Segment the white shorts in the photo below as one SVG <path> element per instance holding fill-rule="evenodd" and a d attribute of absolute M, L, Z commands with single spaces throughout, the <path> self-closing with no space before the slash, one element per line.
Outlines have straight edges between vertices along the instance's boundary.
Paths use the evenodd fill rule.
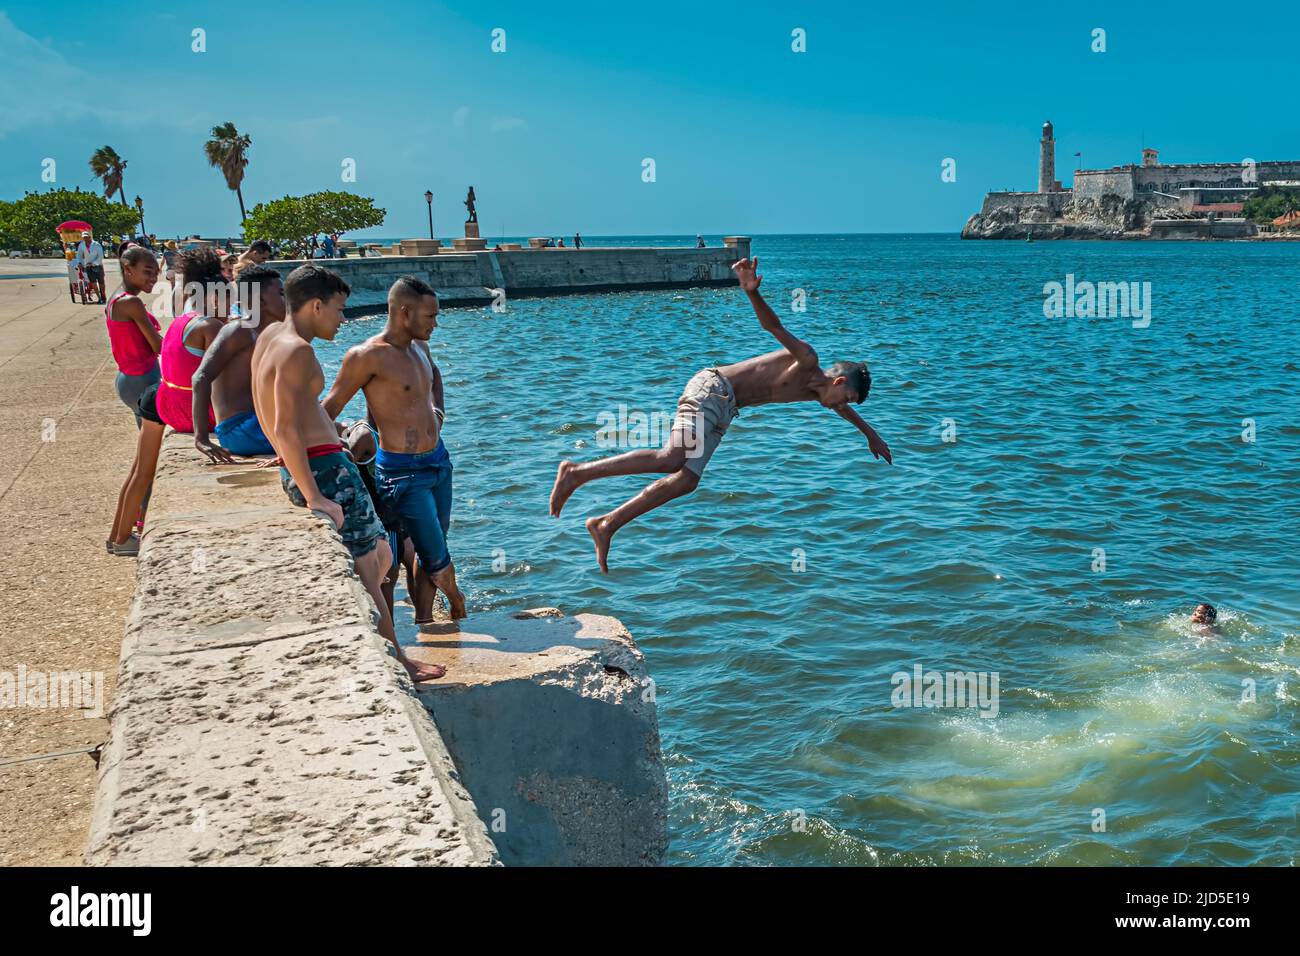
<path fill-rule="evenodd" d="M 730 382 L 716 369 L 707 369 L 699 372 L 688 382 L 680 398 L 673 428 L 674 441 L 684 448 L 686 455 L 685 468 L 700 477 L 738 412 L 734 390 Z"/>

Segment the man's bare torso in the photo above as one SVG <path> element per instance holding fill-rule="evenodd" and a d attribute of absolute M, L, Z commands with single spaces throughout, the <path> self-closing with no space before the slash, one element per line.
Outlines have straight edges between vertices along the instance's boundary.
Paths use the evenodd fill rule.
<path fill-rule="evenodd" d="M 306 448 L 338 443 L 338 433 L 318 399 L 324 385 L 323 371 L 310 344 L 300 337 L 289 320 L 276 325 L 260 334 L 251 356 L 251 394 L 259 422 L 267 435 L 273 435 L 281 429 L 280 414 L 299 415 L 298 428 Z M 291 358 L 299 358 L 303 349 L 309 354 L 311 372 L 303 389 L 307 396 L 290 408 L 280 409 L 276 406 L 276 385 L 279 372 Z"/>
<path fill-rule="evenodd" d="M 826 378 L 820 368 L 801 368 L 795 356 L 785 349 L 780 349 L 733 364 L 719 367 L 718 371 L 730 382 L 735 392 L 737 407 L 745 407 L 775 403 L 785 403 L 818 399 L 813 386 L 825 382 Z"/>
<path fill-rule="evenodd" d="M 415 454 L 431 451 L 438 446 L 440 422 L 433 409 L 433 366 L 421 342 L 412 341 L 404 350 L 387 342 L 381 333 L 359 347 L 371 376 L 362 386 L 369 412 L 379 432 L 380 446 L 386 451 Z"/>

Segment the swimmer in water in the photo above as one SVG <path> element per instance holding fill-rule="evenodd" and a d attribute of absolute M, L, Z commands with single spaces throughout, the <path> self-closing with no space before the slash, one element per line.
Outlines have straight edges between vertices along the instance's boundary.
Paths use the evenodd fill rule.
<path fill-rule="evenodd" d="M 1190 619 L 1192 623 L 1200 625 L 1214 625 L 1217 620 L 1217 611 L 1213 606 L 1207 603 L 1201 603 L 1196 608 L 1192 614 Z"/>

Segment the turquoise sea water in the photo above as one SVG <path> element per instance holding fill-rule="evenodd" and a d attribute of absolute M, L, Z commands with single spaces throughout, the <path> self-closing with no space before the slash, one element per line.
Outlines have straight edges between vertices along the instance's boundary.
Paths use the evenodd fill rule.
<path fill-rule="evenodd" d="M 1300 839 L 1300 670 L 1300 324 L 1295 307 L 1300 245 L 968 242 L 937 236 L 755 237 L 768 300 L 827 363 L 842 357 L 869 360 L 875 385 L 861 411 L 894 448 L 894 466 L 875 461 L 854 429 L 817 406 L 770 406 L 741 412 L 695 493 L 624 528 L 613 541 L 610 576 L 599 575 L 583 521 L 634 494 L 648 478 L 608 479 L 579 488 L 559 521 L 547 516 L 547 497 L 560 459 L 587 460 L 619 450 L 596 447 L 602 418 L 627 410 L 668 415 L 693 372 L 774 348 L 735 288 L 512 301 L 507 311 L 448 309 L 430 343 L 447 382 L 447 443 L 457 464 L 451 546 L 473 610 L 551 605 L 621 617 L 645 653 L 654 678 L 671 789 L 671 862 L 682 864 L 1296 864 Z M 1151 282 L 1151 325 L 1137 330 L 1127 318 L 1045 318 L 1043 284 L 1075 280 Z M 1000 692 L 996 718 L 971 709 L 892 707 L 893 673 L 924 670 L 997 672 Z M 321 353 L 330 380 L 344 349 L 378 330 L 380 319 L 349 323 Z M 1185 622 L 1198 600 L 1217 604 L 1221 622 L 1211 631 Z M 806 290 L 806 312 L 791 312 L 793 289 Z M 506 572 L 492 572 L 493 550 L 505 551 Z M 1242 441 L 1244 419 L 1254 420 L 1255 441 Z"/>

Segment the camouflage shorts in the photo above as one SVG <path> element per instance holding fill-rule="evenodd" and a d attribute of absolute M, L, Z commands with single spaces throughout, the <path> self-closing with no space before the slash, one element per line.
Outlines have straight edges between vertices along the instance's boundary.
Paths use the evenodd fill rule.
<path fill-rule="evenodd" d="M 309 458 L 309 464 L 321 494 L 339 505 L 343 512 L 343 525 L 339 530 L 342 540 L 354 559 L 370 553 L 387 534 L 376 514 L 369 494 L 353 461 L 340 451 L 330 454 Z M 306 507 L 305 498 L 286 469 L 281 467 L 281 485 L 295 506 Z"/>

